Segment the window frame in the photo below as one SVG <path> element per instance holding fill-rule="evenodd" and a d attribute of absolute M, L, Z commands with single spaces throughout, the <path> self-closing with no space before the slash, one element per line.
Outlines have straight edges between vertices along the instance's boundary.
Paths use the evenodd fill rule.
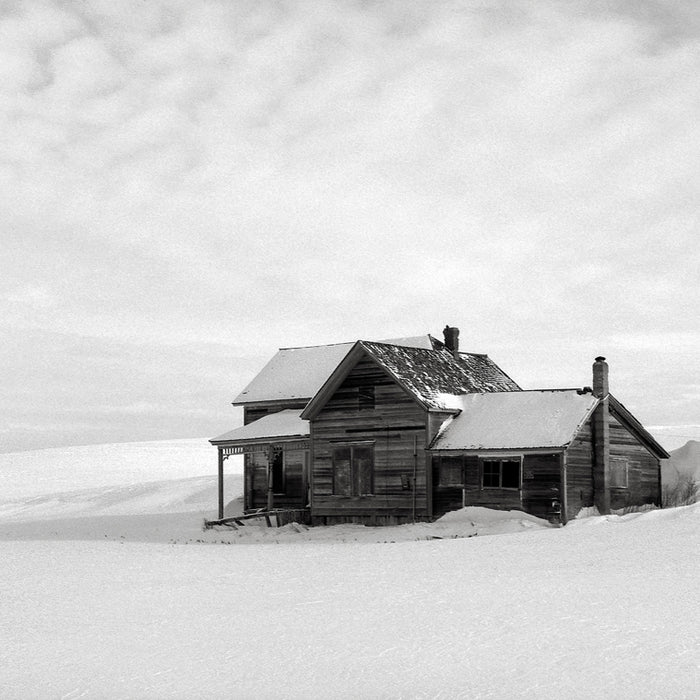
<path fill-rule="evenodd" d="M 609 467 L 609 488 L 614 489 L 629 489 L 629 479 L 630 461 L 625 457 L 611 457 Z M 613 483 L 613 466 L 620 468 L 620 467 L 624 467 L 624 484 Z"/>
<path fill-rule="evenodd" d="M 437 466 L 438 475 L 437 482 L 437 486 L 441 488 L 465 489 L 465 461 L 463 455 L 439 455 Z M 454 470 L 456 466 L 459 470 L 459 482 L 447 481 L 443 479 L 443 465 L 445 460 L 458 462 L 458 467 L 455 464 L 451 465 Z"/>
<path fill-rule="evenodd" d="M 372 384 L 358 386 L 358 411 L 369 411 L 375 409 L 376 399 L 375 386 Z"/>
<path fill-rule="evenodd" d="M 375 495 L 375 441 L 358 441 L 333 445 L 331 452 L 332 482 L 332 495 L 338 497 L 355 498 Z M 349 493 L 338 493 L 338 469 L 337 464 L 343 460 L 338 459 L 335 454 L 342 450 L 348 450 L 350 454 L 348 462 L 348 471 Z M 369 491 L 364 490 L 366 480 L 362 480 L 362 469 L 359 458 L 356 458 L 356 451 L 369 450 Z"/>
<path fill-rule="evenodd" d="M 522 490 L 523 474 L 523 458 L 521 454 L 517 456 L 503 456 L 499 457 L 479 456 L 480 486 L 482 490 L 492 490 L 515 491 Z M 518 463 L 518 481 L 517 486 L 503 486 L 503 463 Z M 486 463 L 496 463 L 499 465 L 498 470 L 498 485 L 486 485 L 484 480 Z"/>

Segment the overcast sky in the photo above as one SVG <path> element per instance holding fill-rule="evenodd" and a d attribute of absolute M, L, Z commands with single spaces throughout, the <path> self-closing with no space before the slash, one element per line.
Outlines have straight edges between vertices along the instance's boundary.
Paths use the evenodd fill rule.
<path fill-rule="evenodd" d="M 0 452 L 72 444 L 217 435 L 241 422 L 230 401 L 279 347 L 441 332 L 446 323 L 460 327 L 462 349 L 487 353 L 524 388 L 590 385 L 590 366 L 596 354 L 608 357 L 612 392 L 670 448 L 700 435 L 699 221 L 700 217 L 700 6 L 696 0 L 383 2 L 341 1 L 0 2 Z"/>

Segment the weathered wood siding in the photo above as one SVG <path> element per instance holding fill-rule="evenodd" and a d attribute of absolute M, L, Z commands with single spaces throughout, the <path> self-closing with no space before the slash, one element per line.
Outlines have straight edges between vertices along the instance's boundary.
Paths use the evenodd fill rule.
<path fill-rule="evenodd" d="M 284 410 L 289 409 L 301 410 L 306 406 L 307 400 L 286 400 L 262 405 L 244 406 L 244 426 L 265 416 Z"/>
<path fill-rule="evenodd" d="M 244 454 L 244 507 L 248 510 L 267 507 L 268 497 L 268 459 L 267 452 Z M 305 461 L 308 469 L 308 451 L 295 451 L 285 468 L 286 475 L 284 493 L 274 494 L 274 507 L 283 508 L 304 508 L 307 504 L 307 496 L 305 486 L 307 480 L 303 472 Z M 244 426 L 265 416 L 287 409 L 302 410 L 307 401 L 288 400 L 261 405 L 244 406 Z"/>
<path fill-rule="evenodd" d="M 440 472 L 441 464 L 448 455 L 437 455 L 433 457 L 433 510 L 436 517 L 460 508 L 464 505 L 485 507 L 504 510 L 523 510 L 539 517 L 554 518 L 558 509 L 552 504 L 560 499 L 560 458 L 558 454 L 525 454 L 522 461 L 521 489 L 484 487 L 482 476 L 482 459 L 475 455 L 461 455 L 463 479 L 463 486 L 442 485 Z M 450 454 L 449 459 L 455 458 Z"/>
<path fill-rule="evenodd" d="M 526 454 L 523 461 L 522 482 L 522 510 L 538 517 L 554 521 L 559 519 L 561 511 L 561 458 L 559 454 Z"/>
<path fill-rule="evenodd" d="M 611 468 L 620 463 L 627 465 L 627 487 L 614 487 L 609 475 L 610 507 L 616 509 L 653 503 L 660 504 L 659 471 L 660 467 L 659 460 L 640 442 L 638 438 L 616 419 L 614 415 L 609 415 L 609 461 Z M 592 506 L 595 499 L 593 473 L 595 461 L 592 419 L 588 420 L 567 450 L 566 457 L 568 518 L 573 519 L 582 508 Z"/>
<path fill-rule="evenodd" d="M 611 465 L 617 458 L 626 461 L 628 474 L 628 487 L 622 488 L 610 487 L 611 497 L 611 508 L 616 509 L 645 504 L 660 504 L 659 474 L 660 464 L 659 460 L 649 452 L 639 439 L 618 421 L 614 416 L 610 414 L 610 455 Z"/>
<path fill-rule="evenodd" d="M 416 470 L 416 517 L 422 519 L 427 518 L 426 479 L 426 455 L 425 450 L 427 413 L 398 385 L 368 358 L 359 362 L 312 422 L 312 518 L 314 523 L 362 522 L 369 524 L 387 524 L 411 520 L 413 513 L 413 493 L 410 482 Z M 336 495 L 333 491 L 333 449 L 355 443 L 372 444 L 374 453 L 373 493 L 369 495 Z M 374 405 L 360 408 L 360 389 L 374 388 Z"/>
<path fill-rule="evenodd" d="M 576 437 L 569 446 L 566 452 L 567 508 L 568 520 L 574 519 L 582 508 L 594 506 L 593 459 L 593 441 L 591 423 L 590 418 L 580 430 Z"/>
<path fill-rule="evenodd" d="M 282 492 L 275 493 L 273 497 L 273 504 L 275 508 L 301 508 L 307 506 L 307 497 L 304 486 L 305 482 L 304 471 L 308 462 L 308 450 L 292 450 L 285 453 L 284 458 L 285 462 L 284 469 L 285 473 L 284 488 Z M 249 496 L 247 509 L 267 508 L 268 488 L 268 459 L 266 451 L 246 455 L 246 470 L 245 475 L 247 492 Z"/>

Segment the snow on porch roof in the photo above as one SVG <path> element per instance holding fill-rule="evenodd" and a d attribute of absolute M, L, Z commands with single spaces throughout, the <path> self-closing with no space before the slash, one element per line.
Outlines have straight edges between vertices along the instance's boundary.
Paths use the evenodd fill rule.
<path fill-rule="evenodd" d="M 300 418 L 301 410 L 283 410 L 265 416 L 253 422 L 230 431 L 210 440 L 211 444 L 228 443 L 242 443 L 254 441 L 262 441 L 274 438 L 305 438 L 309 436 L 309 422 Z"/>
<path fill-rule="evenodd" d="M 462 409 L 460 413 L 446 420 L 430 447 L 431 450 L 505 450 L 564 447 L 570 442 L 596 406 L 599 399 L 589 393 L 582 394 L 576 389 L 566 390 L 543 390 L 471 394 L 455 397 L 456 404 Z"/>
<path fill-rule="evenodd" d="M 338 344 L 280 349 L 249 384 L 233 401 L 233 405 L 292 399 L 307 400 L 314 396 L 329 376 L 353 346 L 354 342 Z M 434 339 L 429 335 L 399 338 L 382 342 L 389 344 L 429 349 L 433 349 Z"/>

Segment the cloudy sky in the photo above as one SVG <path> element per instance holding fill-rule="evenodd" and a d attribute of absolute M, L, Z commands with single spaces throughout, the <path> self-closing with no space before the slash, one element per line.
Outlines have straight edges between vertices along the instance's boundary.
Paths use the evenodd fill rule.
<path fill-rule="evenodd" d="M 241 421 L 229 402 L 279 347 L 432 333 L 437 336 L 446 323 L 460 327 L 462 349 L 487 353 L 525 388 L 590 385 L 590 364 L 599 353 L 609 358 L 612 391 L 671 448 L 700 435 L 699 225 L 700 221 L 700 6 L 696 0 L 383 2 L 366 0 L 69 2 L 0 0 L 0 452 L 59 445 L 216 435 Z"/>

